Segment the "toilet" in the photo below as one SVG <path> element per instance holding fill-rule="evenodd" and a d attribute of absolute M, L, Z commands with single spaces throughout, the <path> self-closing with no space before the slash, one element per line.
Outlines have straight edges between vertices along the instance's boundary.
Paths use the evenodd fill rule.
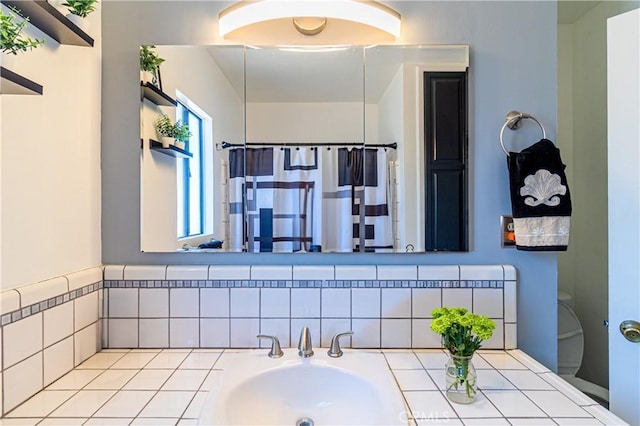
<path fill-rule="evenodd" d="M 581 366 L 584 348 L 584 334 L 580 321 L 573 310 L 572 299 L 570 295 L 559 291 L 558 294 L 558 375 L 584 393 L 590 396 L 608 403 L 609 399 L 609 393 L 607 389 L 595 384 L 575 376 Z"/>

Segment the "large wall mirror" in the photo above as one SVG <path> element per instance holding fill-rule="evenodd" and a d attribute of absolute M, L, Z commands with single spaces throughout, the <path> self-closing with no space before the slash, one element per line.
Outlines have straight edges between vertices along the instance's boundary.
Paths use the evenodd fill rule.
<path fill-rule="evenodd" d="M 309 49 L 243 46 L 156 46 L 154 50 L 163 60 L 159 81 L 141 84 L 141 250 L 147 252 L 269 252 L 288 253 L 311 252 L 401 252 L 430 250 L 429 166 L 434 161 L 434 149 L 427 141 L 435 136 L 448 141 L 448 127 L 459 129 L 454 122 L 466 120 L 466 91 L 461 114 L 441 102 L 441 98 L 459 98 L 448 77 L 462 73 L 465 80 L 469 62 L 468 46 L 393 46 Z M 163 144 L 155 124 L 164 113 L 173 121 L 188 125 L 190 136 L 185 146 Z M 426 75 L 435 76 L 446 84 L 433 84 Z"/>

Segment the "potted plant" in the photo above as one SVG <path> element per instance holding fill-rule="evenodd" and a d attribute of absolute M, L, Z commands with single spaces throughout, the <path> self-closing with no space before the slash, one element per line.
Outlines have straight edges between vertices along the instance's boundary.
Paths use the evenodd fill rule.
<path fill-rule="evenodd" d="M 165 60 L 158 55 L 153 49 L 156 47 L 152 45 L 144 45 L 140 47 L 140 60 L 141 80 L 144 82 L 149 82 L 152 84 L 157 86 L 158 80 L 158 73 L 159 67 Z"/>
<path fill-rule="evenodd" d="M 454 402 L 466 404 L 475 401 L 477 389 L 477 376 L 472 362 L 472 358 L 476 350 L 481 347 L 483 341 L 490 338 L 496 325 L 494 321 L 484 316 L 468 312 L 467 308 L 457 307 L 444 307 L 433 309 L 432 314 L 433 320 L 430 326 L 431 330 L 442 336 L 442 344 L 449 352 L 450 357 L 445 368 L 446 382 L 446 397 Z"/>
<path fill-rule="evenodd" d="M 7 66 L 7 59 L 12 59 L 20 52 L 25 52 L 44 44 L 45 40 L 33 39 L 21 33 L 29 21 L 28 17 L 16 20 L 18 16 L 18 11 L 14 8 L 10 8 L 9 13 L 5 15 L 0 8 L 0 49 L 3 54 L 3 65 Z"/>
<path fill-rule="evenodd" d="M 192 134 L 189 130 L 188 124 L 177 121 L 174 126 L 174 131 L 175 145 L 183 150 L 185 147 L 187 142 Z"/>
<path fill-rule="evenodd" d="M 156 129 L 162 140 L 163 147 L 167 149 L 170 145 L 174 145 L 184 149 L 185 143 L 191 135 L 187 124 L 183 124 L 179 120 L 174 124 L 167 114 L 162 114 L 156 119 L 155 124 Z"/>
<path fill-rule="evenodd" d="M 85 31 L 88 29 L 88 23 L 86 19 L 89 14 L 95 10 L 94 4 L 97 3 L 97 0 L 67 0 L 61 5 L 66 7 L 69 12 L 66 16 L 70 20 L 79 27 Z"/>

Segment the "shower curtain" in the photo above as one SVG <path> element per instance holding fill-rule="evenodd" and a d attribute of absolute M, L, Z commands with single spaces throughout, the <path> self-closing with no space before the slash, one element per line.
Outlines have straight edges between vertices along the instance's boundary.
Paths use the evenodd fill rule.
<path fill-rule="evenodd" d="M 261 148 L 233 149 L 229 151 L 229 182 L 228 187 L 230 236 L 229 247 L 230 251 L 269 252 L 321 252 L 392 251 L 393 237 L 389 203 L 388 154 L 385 149 L 317 147 L 303 147 L 291 148 L 267 147 Z"/>

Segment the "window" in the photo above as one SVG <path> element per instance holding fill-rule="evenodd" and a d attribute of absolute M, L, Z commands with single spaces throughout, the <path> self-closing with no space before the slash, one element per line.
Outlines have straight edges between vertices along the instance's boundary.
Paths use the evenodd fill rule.
<path fill-rule="evenodd" d="M 177 178 L 177 232 L 178 238 L 183 238 L 204 234 L 204 180 L 203 176 L 204 170 L 204 148 L 203 119 L 182 103 L 178 101 L 176 119 L 188 124 L 191 135 L 184 148 L 192 154 L 192 158 L 177 160 L 177 168 L 176 172 Z"/>

